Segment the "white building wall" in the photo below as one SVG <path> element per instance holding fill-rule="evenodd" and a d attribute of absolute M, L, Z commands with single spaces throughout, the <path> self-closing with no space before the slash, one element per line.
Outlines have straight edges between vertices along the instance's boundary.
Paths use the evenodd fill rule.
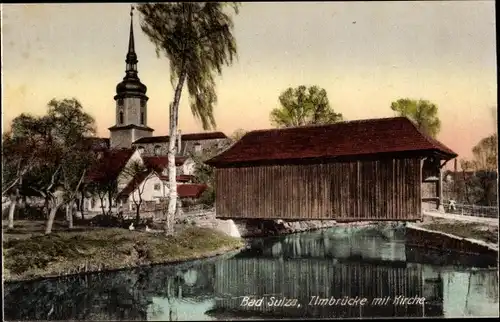
<path fill-rule="evenodd" d="M 129 197 L 129 202 L 134 206 L 134 197 L 136 201 L 141 200 L 138 198 L 142 197 L 143 202 L 146 201 L 155 201 L 160 199 L 158 198 L 166 197 L 168 192 L 162 180 L 158 177 L 156 173 L 151 173 L 141 184 Z M 155 190 L 155 186 L 160 188 L 159 190 Z"/>

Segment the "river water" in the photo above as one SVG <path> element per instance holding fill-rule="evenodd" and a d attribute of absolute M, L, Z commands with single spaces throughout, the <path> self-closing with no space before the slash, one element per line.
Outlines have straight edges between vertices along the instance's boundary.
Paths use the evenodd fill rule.
<path fill-rule="evenodd" d="M 249 249 L 235 255 L 177 265 L 165 265 L 104 273 L 89 274 L 29 282 L 7 283 L 4 287 L 4 312 L 6 320 L 208 320 L 275 318 L 443 317 L 498 316 L 499 288 L 496 260 L 482 257 L 475 258 L 425 252 L 405 247 L 403 233 L 392 230 L 382 232 L 375 228 L 334 228 L 279 237 L 251 240 Z M 256 306 L 241 306 L 242 301 Z M 400 304 L 403 298 L 407 299 L 407 304 Z"/>

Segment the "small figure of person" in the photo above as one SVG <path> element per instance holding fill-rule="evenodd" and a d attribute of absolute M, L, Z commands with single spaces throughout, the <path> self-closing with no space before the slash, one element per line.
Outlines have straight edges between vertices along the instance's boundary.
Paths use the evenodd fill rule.
<path fill-rule="evenodd" d="M 449 210 L 451 211 L 455 211 L 456 209 L 456 201 L 454 200 L 450 200 L 449 203 Z"/>

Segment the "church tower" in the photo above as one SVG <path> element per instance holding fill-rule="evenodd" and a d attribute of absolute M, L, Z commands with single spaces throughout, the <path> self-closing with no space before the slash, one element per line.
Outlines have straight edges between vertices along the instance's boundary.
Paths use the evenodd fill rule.
<path fill-rule="evenodd" d="M 138 76 L 137 64 L 138 62 L 135 48 L 133 26 L 133 12 L 134 8 L 132 6 L 130 14 L 131 18 L 128 51 L 126 58 L 126 67 L 125 76 L 122 81 L 116 87 L 116 94 L 114 97 L 116 104 L 116 120 L 115 125 L 109 128 L 110 134 L 110 146 L 112 149 L 121 148 L 131 148 L 133 142 L 138 139 L 144 137 L 151 137 L 154 130 L 147 126 L 147 105 L 148 97 L 146 96 L 147 88 L 140 80 Z"/>

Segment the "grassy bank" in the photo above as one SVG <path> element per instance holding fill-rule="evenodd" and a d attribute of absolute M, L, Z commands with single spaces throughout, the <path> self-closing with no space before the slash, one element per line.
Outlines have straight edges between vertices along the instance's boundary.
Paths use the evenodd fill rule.
<path fill-rule="evenodd" d="M 417 225 L 423 228 L 436 231 L 439 231 L 450 234 L 460 237 L 465 238 L 471 238 L 483 241 L 489 243 L 498 243 L 498 227 L 489 227 L 483 224 L 463 222 L 451 221 L 443 220 L 437 221 L 438 220 L 430 222 Z"/>
<path fill-rule="evenodd" d="M 210 257 L 243 247 L 242 241 L 211 229 L 191 227 L 184 229 L 174 236 L 167 237 L 160 233 L 143 232 L 117 228 L 81 228 L 76 231 L 57 231 L 48 236 L 37 233 L 28 232 L 24 234 L 19 232 L 23 228 L 11 231 L 4 230 L 3 254 L 4 258 L 4 279 L 8 281 L 60 276 L 78 273 L 110 270 L 154 264 L 175 262 Z"/>

